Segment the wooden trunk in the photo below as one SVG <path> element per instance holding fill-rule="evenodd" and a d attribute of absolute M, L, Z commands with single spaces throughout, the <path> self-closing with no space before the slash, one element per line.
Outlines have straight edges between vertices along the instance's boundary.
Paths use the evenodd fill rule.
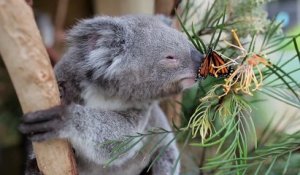
<path fill-rule="evenodd" d="M 24 0 L 0 0 L 0 51 L 14 86 L 23 111 L 25 113 L 48 108 L 60 104 L 59 93 L 55 78 L 47 53 L 43 45 L 41 37 L 34 20 L 33 12 L 30 7 L 26 4 Z M 52 140 L 44 142 L 38 143 L 33 143 L 35 153 L 38 163 L 39 168 L 44 175 L 73 175 L 77 174 L 73 153 L 68 143 L 64 140 Z"/>

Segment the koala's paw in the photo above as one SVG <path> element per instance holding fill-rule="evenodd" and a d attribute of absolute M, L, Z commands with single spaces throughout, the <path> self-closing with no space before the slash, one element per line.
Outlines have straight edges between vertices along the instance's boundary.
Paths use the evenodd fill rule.
<path fill-rule="evenodd" d="M 22 118 L 22 121 L 19 127 L 19 130 L 24 134 L 32 141 L 41 141 L 51 139 L 57 137 L 58 135 L 59 130 L 63 127 L 65 120 L 64 113 L 64 109 L 66 109 L 62 106 L 56 106 L 49 109 L 33 112 L 25 114 Z"/>

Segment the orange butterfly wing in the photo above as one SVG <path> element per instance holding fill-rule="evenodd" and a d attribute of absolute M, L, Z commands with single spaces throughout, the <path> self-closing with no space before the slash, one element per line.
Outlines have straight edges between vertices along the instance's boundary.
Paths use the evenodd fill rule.
<path fill-rule="evenodd" d="M 221 66 L 225 64 L 225 62 L 222 57 L 215 52 L 213 50 L 212 55 L 212 59 L 215 66 Z M 227 76 L 229 74 L 229 70 L 228 67 L 224 67 L 218 71 L 217 74 L 219 76 Z M 215 70 L 216 72 L 218 68 L 215 68 Z"/>
<path fill-rule="evenodd" d="M 207 54 L 205 57 L 203 62 L 199 68 L 198 73 L 198 77 L 201 77 L 206 78 L 209 73 L 210 69 L 210 60 L 209 55 L 211 54 Z"/>
<path fill-rule="evenodd" d="M 217 68 L 213 67 L 213 65 L 217 67 L 221 66 L 225 64 L 225 62 L 221 56 L 214 51 L 212 50 L 210 50 L 204 59 L 204 60 L 200 67 L 198 71 L 198 78 L 200 77 L 205 78 L 209 75 L 208 74 L 212 76 L 216 76 L 214 75 L 217 74 L 217 76 L 228 76 L 231 72 L 231 68 L 225 67 L 219 70 L 218 70 L 220 68 Z M 217 70 L 219 71 L 217 72 L 216 72 Z"/>

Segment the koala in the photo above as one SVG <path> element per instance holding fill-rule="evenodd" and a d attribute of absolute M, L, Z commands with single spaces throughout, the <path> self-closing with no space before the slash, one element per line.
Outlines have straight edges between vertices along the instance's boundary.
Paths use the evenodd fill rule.
<path fill-rule="evenodd" d="M 174 137 L 173 133 L 168 134 L 163 140 L 161 136 L 153 137 L 145 137 L 132 148 L 105 167 L 105 162 L 112 158 L 112 145 L 104 144 L 111 140 L 122 141 L 128 136 L 146 132 L 158 128 L 162 128 L 166 130 L 172 130 L 164 114 L 159 106 L 159 101 L 163 99 L 177 94 L 194 84 L 197 71 L 203 57 L 183 34 L 163 23 L 157 16 L 134 16 L 112 17 L 104 16 L 80 21 L 76 26 L 69 31 L 67 39 L 70 47 L 54 69 L 61 95 L 61 105 L 48 109 L 25 114 L 19 129 L 24 134 L 32 141 L 40 141 L 57 138 L 66 139 L 70 142 L 74 150 L 79 175 L 136 175 L 143 174 L 149 165 L 160 152 Z M 154 175 L 169 175 L 176 162 L 179 152 L 174 141 L 164 151 L 159 160 L 155 161 L 150 171 Z M 26 175 L 41 174 L 37 169 L 35 157 L 31 155 L 28 161 Z M 174 173 L 179 174 L 180 164 L 179 162 Z M 155 151 L 148 151 L 154 147 Z"/>

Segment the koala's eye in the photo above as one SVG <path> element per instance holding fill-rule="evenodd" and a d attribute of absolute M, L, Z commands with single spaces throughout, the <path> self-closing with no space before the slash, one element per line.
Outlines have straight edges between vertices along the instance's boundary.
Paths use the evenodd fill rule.
<path fill-rule="evenodd" d="M 174 56 L 169 55 L 165 57 L 167 58 L 165 59 L 174 59 Z"/>
<path fill-rule="evenodd" d="M 159 60 L 159 62 L 160 64 L 167 68 L 174 68 L 178 66 L 180 61 L 177 57 L 171 54 L 166 54 L 168 55 L 163 55 L 165 56 L 161 58 L 163 59 Z"/>

